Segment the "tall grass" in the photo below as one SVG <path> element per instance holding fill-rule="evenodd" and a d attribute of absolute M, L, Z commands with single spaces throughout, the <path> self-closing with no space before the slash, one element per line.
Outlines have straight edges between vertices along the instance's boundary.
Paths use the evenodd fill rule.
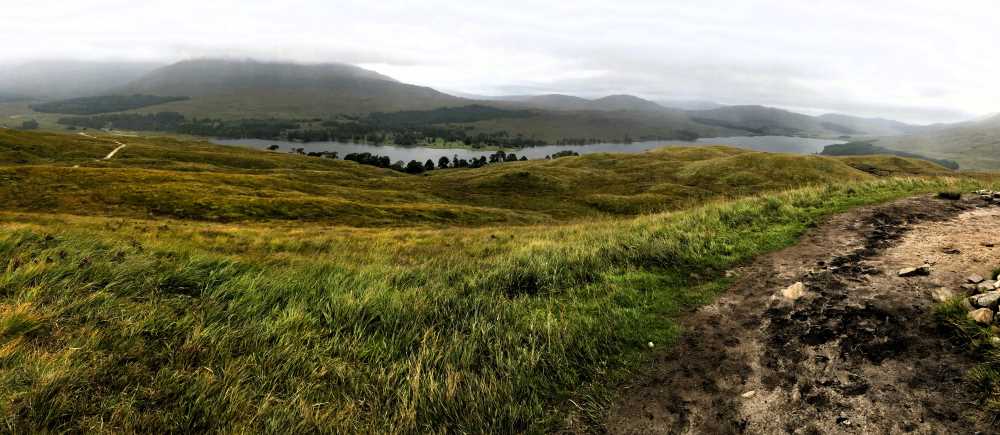
<path fill-rule="evenodd" d="M 821 217 L 856 206 L 924 192 L 973 188 L 973 182 L 953 179 L 890 179 L 873 182 L 815 187 L 630 219 L 566 225 L 496 228 L 371 230 L 327 227 L 232 225 L 178 221 L 19 214 L 0 214 L 0 421 L 4 431 L 225 432 L 537 432 L 560 428 L 569 412 L 597 419 L 613 385 L 651 353 L 644 343 L 669 344 L 679 333 L 675 318 L 685 310 L 711 300 L 726 284 L 721 272 L 732 265 L 790 244 Z"/>

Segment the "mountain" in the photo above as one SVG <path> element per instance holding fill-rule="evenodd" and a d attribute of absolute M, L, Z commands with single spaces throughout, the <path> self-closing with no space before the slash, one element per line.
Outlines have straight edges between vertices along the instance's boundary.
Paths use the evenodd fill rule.
<path fill-rule="evenodd" d="M 612 95 L 601 98 L 592 101 L 592 110 L 615 111 L 663 111 L 667 109 L 657 103 L 634 96 L 630 95 Z"/>
<path fill-rule="evenodd" d="M 97 95 L 122 86 L 161 66 L 157 63 L 123 62 L 53 61 L 36 61 L 17 65 L 0 68 L 0 94 L 41 100 L 70 98 Z"/>
<path fill-rule="evenodd" d="M 725 107 L 725 105 L 711 101 L 703 100 L 660 100 L 655 102 L 664 107 L 681 110 L 691 111 L 710 110 Z"/>
<path fill-rule="evenodd" d="M 955 160 L 963 169 L 986 170 L 1000 170 L 1000 115 L 981 120 L 945 126 L 938 126 L 935 130 L 903 136 L 880 138 L 877 145 L 892 149 L 917 153 L 935 158 Z"/>
<path fill-rule="evenodd" d="M 539 95 L 503 96 L 490 98 L 494 101 L 511 102 L 538 109 L 564 111 L 664 111 L 668 109 L 654 102 L 630 95 L 612 95 L 594 99 L 588 99 L 580 97 L 560 94 Z"/>
<path fill-rule="evenodd" d="M 747 130 L 756 134 L 767 135 L 806 136 L 822 135 L 829 136 L 850 135 L 862 133 L 849 127 L 810 116 L 770 107 L 745 105 L 743 106 L 729 106 L 708 110 L 692 111 L 688 112 L 693 120 L 700 123 L 722 127 Z"/>
<path fill-rule="evenodd" d="M 819 116 L 818 118 L 824 121 L 846 127 L 853 130 L 876 136 L 894 136 L 898 135 L 911 134 L 927 130 L 932 127 L 919 126 L 905 123 L 898 121 L 880 118 L 865 118 L 833 113 Z"/>
<path fill-rule="evenodd" d="M 154 110 L 176 111 L 186 115 L 231 118 L 274 117 L 324 117 L 334 114 L 354 114 L 408 110 L 419 110 L 467 104 L 471 101 L 448 95 L 430 88 L 406 84 L 376 72 L 345 64 L 305 64 L 235 60 L 202 59 L 181 62 L 152 71 L 117 91 L 121 94 L 137 94 L 161 96 L 183 96 L 191 99 L 158 106 Z"/>

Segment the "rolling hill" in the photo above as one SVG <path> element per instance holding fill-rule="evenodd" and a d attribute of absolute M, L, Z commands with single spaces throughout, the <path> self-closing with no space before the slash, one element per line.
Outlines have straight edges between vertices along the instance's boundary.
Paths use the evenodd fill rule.
<path fill-rule="evenodd" d="M 241 433 L 293 432 L 376 433 L 556 433 L 604 412 L 617 387 L 659 356 L 646 343 L 665 349 L 679 338 L 682 316 L 709 302 L 732 282 L 723 272 L 790 243 L 827 216 L 856 206 L 942 190 L 971 190 L 985 185 L 967 177 L 934 177 L 944 170 L 928 162 L 891 157 L 853 159 L 903 177 L 877 177 L 840 158 L 770 154 L 723 147 L 663 149 L 641 154 L 604 154 L 496 164 L 477 169 L 446 169 L 415 176 L 334 159 L 253 150 L 171 138 L 67 135 L 0 130 L 0 283 L 0 393 L 0 415 L 10 432 Z M 111 139 L 128 143 L 112 160 L 100 159 L 117 146 Z"/>
<path fill-rule="evenodd" d="M 917 133 L 935 128 L 930 126 L 919 126 L 882 118 L 865 118 L 839 114 L 824 114 L 816 118 L 823 121 L 845 127 L 852 130 L 875 136 L 893 136 Z"/>
<path fill-rule="evenodd" d="M 132 82 L 117 92 L 123 94 L 142 94 L 169 97 L 179 96 L 190 97 L 189 100 L 156 106 L 155 111 L 176 111 L 189 116 L 218 117 L 229 119 L 259 117 L 327 117 L 334 114 L 361 114 L 380 111 L 420 110 L 469 104 L 467 100 L 442 93 L 430 88 L 405 84 L 375 72 L 344 64 L 320 64 L 310 65 L 289 63 L 204 59 L 179 62 L 153 71 Z"/>
<path fill-rule="evenodd" d="M 546 94 L 544 95 L 535 95 L 488 97 L 488 100 L 514 103 L 533 108 L 560 111 L 649 111 L 658 112 L 670 110 L 654 102 L 630 95 L 611 95 L 595 99 L 588 99 L 580 97 L 560 94 Z"/>
<path fill-rule="evenodd" d="M 879 138 L 877 145 L 896 150 L 912 152 L 935 158 L 953 160 L 957 162 L 965 169 L 993 170 L 1000 169 L 1000 115 L 985 119 L 943 127 L 929 132 L 895 137 Z"/>
<path fill-rule="evenodd" d="M 821 120 L 814 117 L 771 107 L 747 105 L 748 106 L 729 106 L 708 110 L 692 111 L 688 112 L 693 120 L 701 123 L 734 129 L 742 129 L 763 135 L 802 136 L 834 136 L 858 134 L 862 132 L 838 124 Z"/>

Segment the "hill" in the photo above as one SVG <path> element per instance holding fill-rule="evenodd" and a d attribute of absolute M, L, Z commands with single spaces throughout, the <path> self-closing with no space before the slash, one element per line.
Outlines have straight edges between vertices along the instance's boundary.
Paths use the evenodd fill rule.
<path fill-rule="evenodd" d="M 529 107 L 548 110 L 565 111 L 667 111 L 668 109 L 654 102 L 630 95 L 612 95 L 594 99 L 587 99 L 575 96 L 556 94 L 547 94 L 545 95 L 508 96 L 490 98 L 491 100 L 518 103 Z"/>
<path fill-rule="evenodd" d="M 332 114 L 361 114 L 380 111 L 419 110 L 467 104 L 468 101 L 428 88 L 401 83 L 389 77 L 354 66 L 341 64 L 301 64 L 270 62 L 203 59 L 180 62 L 155 70 L 132 82 L 117 93 L 126 94 L 146 94 L 166 97 L 179 96 L 191 97 L 189 100 L 158 106 L 156 110 L 175 111 L 189 116 L 220 117 L 228 119 L 253 118 L 327 117 Z"/>
<path fill-rule="evenodd" d="M 873 141 L 862 141 L 843 144 L 827 145 L 823 150 L 821 154 L 831 156 L 861 156 L 880 155 L 895 156 L 913 159 L 926 160 L 941 166 L 954 170 L 959 169 L 960 165 L 954 161 L 939 159 L 933 159 L 918 154 L 888 149 L 880 146 L 873 145 Z"/>
<path fill-rule="evenodd" d="M 46 61 L 35 61 L 0 69 L 0 94 L 8 94 L 40 100 L 62 99 L 98 95 L 106 93 L 110 90 L 119 88 L 163 65 L 155 63 L 131 62 Z"/>
<path fill-rule="evenodd" d="M 414 176 L 332 159 L 250 150 L 168 138 L 63 135 L 0 130 L 0 283 L 0 415 L 12 433 L 120 431 L 130 433 L 216 432 L 253 433 L 274 431 L 368 433 L 546 433 L 585 428 L 615 399 L 610 390 L 658 355 L 649 348 L 667 348 L 678 339 L 680 316 L 711 300 L 732 281 L 723 272 L 754 257 L 786 246 L 827 215 L 852 207 L 924 192 L 970 189 L 982 185 L 974 180 L 931 177 L 943 169 L 916 160 L 902 178 L 877 177 L 834 158 L 761 153 L 723 147 L 665 149 L 634 155 L 609 154 L 496 164 L 477 169 L 447 169 Z M 117 145 L 112 140 L 128 143 L 112 160 L 98 160 Z"/>
<path fill-rule="evenodd" d="M 802 136 L 834 136 L 858 134 L 862 132 L 841 125 L 820 120 L 814 117 L 780 109 L 762 106 L 727 106 L 721 108 L 688 112 L 694 121 L 706 124 L 735 129 L 742 129 L 763 135 Z"/>
<path fill-rule="evenodd" d="M 943 127 L 933 131 L 896 137 L 880 138 L 876 144 L 883 147 L 925 155 L 933 158 L 954 160 L 960 164 L 963 169 L 992 170 L 1000 169 L 1000 116 Z"/>
<path fill-rule="evenodd" d="M 839 114 L 825 114 L 818 117 L 820 120 L 842 126 L 852 130 L 875 136 L 895 136 L 915 133 L 928 130 L 934 128 L 929 126 L 919 126 L 905 123 L 898 121 L 880 118 L 865 118 Z"/>
<path fill-rule="evenodd" d="M 79 136 L 0 130 L 0 165 L 0 179 L 17 180 L 0 187 L 0 198 L 9 210 L 107 213 L 106 204 L 115 204 L 112 214 L 137 217 L 153 215 L 212 220 L 283 219 L 312 219 L 352 225 L 402 225 L 442 223 L 457 224 L 557 222 L 572 218 L 626 215 L 679 208 L 719 196 L 733 196 L 832 181 L 849 182 L 875 179 L 869 174 L 834 158 L 763 153 L 727 147 L 667 148 L 648 153 L 615 155 L 599 154 L 579 157 L 496 164 L 484 168 L 431 171 L 424 176 L 414 176 L 340 160 L 283 154 L 164 138 L 122 138 L 129 144 L 110 161 L 97 160 L 118 146 L 112 140 Z M 921 162 L 911 174 L 932 175 L 948 172 L 943 168 Z M 776 179 L 770 175 L 778 172 L 790 175 Z M 205 197 L 205 188 L 215 193 Z"/>

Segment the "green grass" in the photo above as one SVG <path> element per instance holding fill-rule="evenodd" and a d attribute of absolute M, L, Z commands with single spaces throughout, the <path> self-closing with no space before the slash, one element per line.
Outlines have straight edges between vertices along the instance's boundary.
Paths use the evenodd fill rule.
<path fill-rule="evenodd" d="M 556 223 L 580 219 L 603 219 L 682 209 L 708 200 L 746 196 L 767 191 L 827 183 L 873 180 L 878 178 L 835 158 L 762 153 L 726 147 L 670 148 L 639 154 L 600 154 L 557 159 L 507 163 L 474 170 L 441 170 L 417 177 L 349 162 L 253 150 L 171 138 L 116 138 L 129 144 L 110 161 L 97 160 L 117 146 L 105 137 L 0 131 L 0 200 L 6 210 L 85 213 L 129 217 L 153 216 L 217 221 L 308 220 L 355 226 L 463 225 Z M 890 172 L 900 160 L 908 165 L 896 175 L 946 175 L 945 169 L 925 162 L 898 159 L 878 165 Z"/>
<path fill-rule="evenodd" d="M 559 430 L 570 420 L 594 426 L 614 396 L 614 387 L 653 355 L 646 342 L 666 348 L 680 333 L 677 320 L 688 310 L 709 301 L 728 284 L 723 272 L 729 267 L 790 244 L 824 216 L 858 206 L 923 193 L 978 188 L 981 180 L 935 176 L 876 178 L 835 159 L 763 154 L 720 147 L 665 150 L 638 156 L 601 155 L 409 176 L 347 163 L 162 139 L 141 139 L 110 163 L 91 160 L 110 146 L 100 140 L 46 135 L 8 136 L 0 133 L 0 282 L 0 430 L 12 432 L 345 432 L 349 433 L 542 432 Z M 176 205 L 192 200 L 191 216 L 151 208 L 156 204 Z M 211 222 L 211 207 L 226 207 L 227 222 Z M 328 202 L 345 198 L 363 209 L 348 214 L 349 205 Z M 387 214 L 396 199 L 409 214 Z M 430 207 L 452 214 L 430 218 Z M 664 211 L 644 211 L 656 200 Z M 928 174 L 938 173 L 934 166 L 916 166 Z M 256 216 L 247 202 L 265 209 Z"/>

